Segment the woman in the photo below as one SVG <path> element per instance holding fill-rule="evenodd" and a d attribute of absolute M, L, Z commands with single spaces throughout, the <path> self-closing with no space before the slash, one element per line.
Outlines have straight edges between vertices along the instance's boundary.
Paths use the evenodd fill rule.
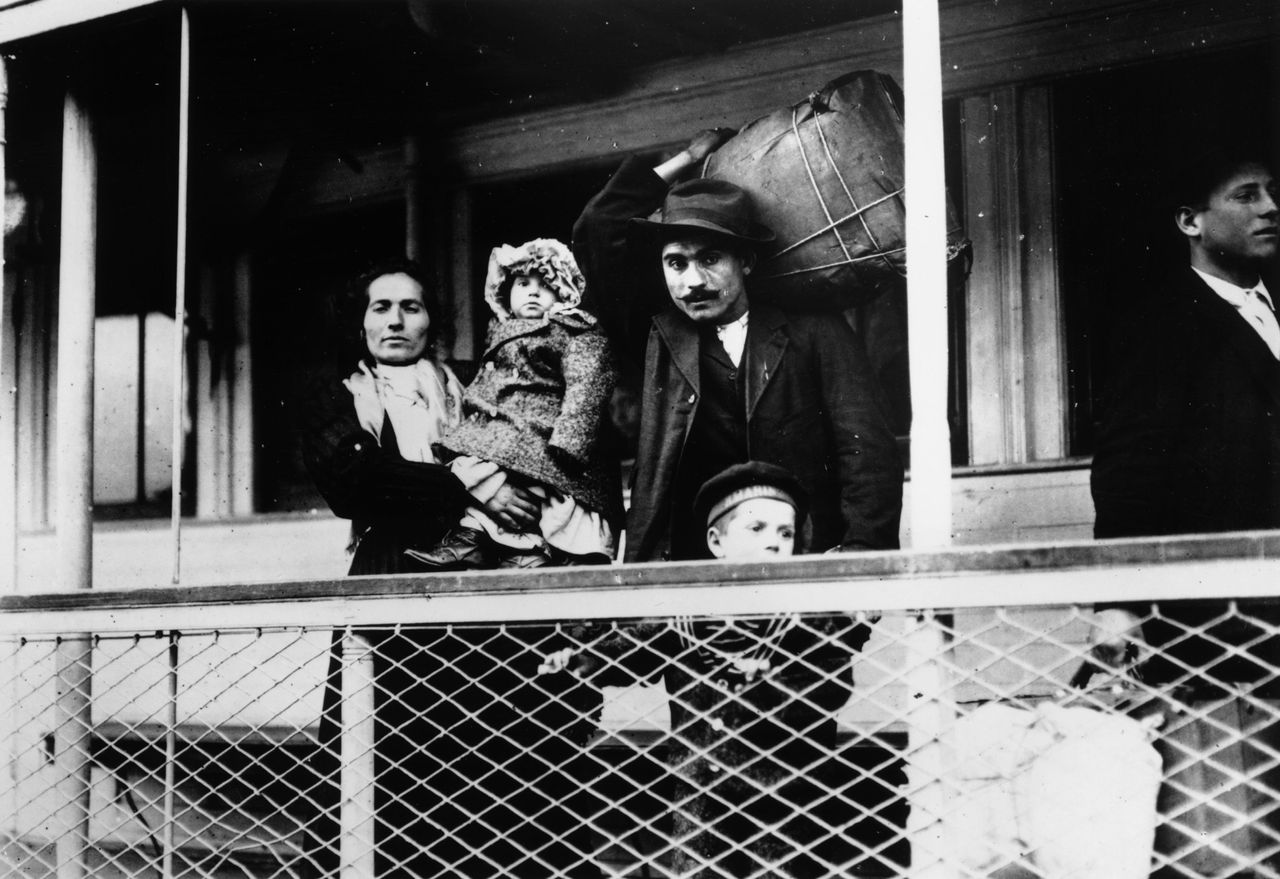
<path fill-rule="evenodd" d="M 303 450 L 308 470 L 334 513 L 353 522 L 351 575 L 422 571 L 404 552 L 405 547 L 436 541 L 473 500 L 447 468 L 435 461 L 431 445 L 460 420 L 462 388 L 448 367 L 436 359 L 435 345 L 441 323 L 439 306 L 418 266 L 406 261 L 381 265 L 358 278 L 347 290 L 338 310 L 343 325 L 360 329 L 352 334 L 360 346 L 359 360 L 349 366 L 355 370 L 339 380 L 321 380 L 303 414 Z M 495 496 L 485 507 L 495 518 L 522 525 L 533 523 L 537 507 L 532 498 L 511 487 Z"/>
<path fill-rule="evenodd" d="M 547 876 L 561 874 L 582 859 L 568 842 L 573 817 L 553 801 L 575 785 L 566 773 L 579 754 L 574 735 L 547 736 L 545 729 L 572 729 L 581 715 L 561 707 L 582 697 L 566 690 L 532 692 L 526 667 L 536 669 L 549 630 L 510 630 L 491 625 L 464 628 L 410 627 L 361 631 L 375 649 L 375 834 L 377 875 Z M 338 312 L 344 326 L 359 327 L 360 356 L 349 375 L 317 383 L 303 417 L 305 464 L 336 515 L 353 520 L 351 575 L 421 571 L 404 549 L 437 541 L 475 499 L 434 455 L 431 445 L 461 417 L 461 387 L 451 371 L 436 358 L 434 346 L 441 323 L 439 306 L 419 267 L 407 261 L 377 266 L 350 286 Z M 322 874 L 336 867 L 341 633 L 336 631 L 321 723 L 320 796 L 327 810 L 317 823 Z M 513 530 L 533 526 L 538 505 L 523 491 L 508 486 L 483 505 L 486 512 Z M 528 743 L 522 757 L 511 755 L 512 741 Z"/>

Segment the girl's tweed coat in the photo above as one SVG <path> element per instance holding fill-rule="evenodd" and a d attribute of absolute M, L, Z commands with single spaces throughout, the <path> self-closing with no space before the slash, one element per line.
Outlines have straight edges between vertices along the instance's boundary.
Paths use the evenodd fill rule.
<path fill-rule="evenodd" d="M 439 445 L 451 453 L 475 456 L 546 485 L 616 522 L 622 515 L 618 467 L 598 438 L 617 376 L 607 341 L 592 317 L 575 309 L 535 319 L 511 318 L 492 320 L 480 370 L 467 389 L 463 405 L 464 421 L 445 436 Z"/>

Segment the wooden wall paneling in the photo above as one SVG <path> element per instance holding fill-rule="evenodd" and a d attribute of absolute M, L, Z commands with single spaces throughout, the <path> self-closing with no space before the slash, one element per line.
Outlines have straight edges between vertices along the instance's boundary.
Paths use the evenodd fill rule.
<path fill-rule="evenodd" d="M 1065 453 L 1065 348 L 1062 335 L 1056 260 L 1056 239 L 1053 194 L 1050 94 L 1046 88 L 1007 87 L 962 100 L 966 227 L 975 249 L 967 300 L 970 457 L 973 464 L 1015 464 L 1061 458 Z"/>
<path fill-rule="evenodd" d="M 192 335 L 190 342 L 194 351 L 190 382 L 193 405 L 192 419 L 195 436 L 196 515 L 200 518 L 222 518 L 227 512 L 223 486 L 225 435 L 226 429 L 225 372 L 217 361 L 220 355 L 216 338 L 222 330 L 216 312 L 216 304 L 219 294 L 214 266 L 206 262 L 197 269 L 197 277 L 191 309 L 199 332 Z"/>
<path fill-rule="evenodd" d="M 422 263 L 423 252 L 430 229 L 424 215 L 424 198 L 421 161 L 421 139 L 415 135 L 405 137 L 403 151 L 405 175 L 404 179 L 405 229 L 404 255 L 408 258 Z"/>
<path fill-rule="evenodd" d="M 253 514 L 254 468 L 252 385 L 252 367 L 249 337 L 251 273 L 248 253 L 241 251 L 200 268 L 196 305 L 201 324 L 208 332 L 195 341 L 195 366 L 190 383 L 195 404 L 193 418 L 196 440 L 197 517 L 208 519 L 242 518 Z"/>
<path fill-rule="evenodd" d="M 1007 292 L 1016 287 L 1017 267 L 1007 245 L 1015 206 L 1009 203 L 1008 165 L 1010 126 L 1005 120 L 1012 112 L 1012 95 L 1004 92 L 964 99 L 962 106 L 962 141 L 966 215 L 964 224 L 973 246 L 973 266 L 968 283 L 966 307 L 970 464 L 1002 464 L 1018 460 L 1017 434 L 1011 417 L 1017 396 L 1015 391 L 1021 375 L 1009 371 L 1022 361 L 1008 356 L 1011 348 L 1018 348 L 1020 309 L 1009 307 Z"/>
<path fill-rule="evenodd" d="M 431 138 L 440 176 L 458 182 L 490 181 L 672 146 L 709 125 L 739 126 L 775 108 L 794 103 L 832 78 L 856 69 L 877 69 L 901 79 L 901 22 L 892 14 L 635 71 L 625 91 L 605 100 L 457 126 L 443 118 Z M 989 0 L 962 0 L 942 5 L 943 88 L 948 97 L 964 96 L 1019 82 L 1036 81 L 1171 55 L 1258 42 L 1274 32 L 1276 12 L 1262 0 L 1232 0 L 1211 6 L 1191 0 L 1072 0 L 1051 4 Z M 308 169 L 288 207 L 291 211 L 320 209 L 399 195 L 404 175 L 404 146 L 399 142 L 351 146 L 362 167 L 358 174 L 342 163 L 327 161 Z M 247 164 L 243 172 L 226 178 L 255 181 L 254 169 Z M 258 173 L 257 187 L 275 184 L 270 174 Z"/>
<path fill-rule="evenodd" d="M 243 250 L 235 255 L 232 268 L 232 297 L 229 332 L 232 347 L 227 378 L 230 393 L 229 430 L 230 437 L 228 485 L 229 516 L 242 517 L 254 514 L 255 481 L 253 404 L 252 391 L 251 317 L 253 276 L 250 251 Z"/>
<path fill-rule="evenodd" d="M 856 69 L 873 68 L 901 78 L 901 26 L 897 15 L 868 19 L 637 72 L 625 92 L 607 100 L 459 127 L 444 137 L 455 171 L 468 180 L 490 179 L 675 144 L 708 125 L 740 125 L 778 106 L 794 103 L 831 78 Z M 1050 4 L 1004 0 L 962 0 L 942 4 L 941 15 L 944 91 L 949 96 L 963 96 L 1009 84 L 1043 80 L 1141 61 L 1262 41 L 1275 34 L 1276 13 L 1270 0 L 1232 0 L 1208 5 L 1194 0 L 1071 0 Z"/>
<path fill-rule="evenodd" d="M 52 329 L 56 320 L 56 291 L 48 279 L 48 274 L 38 266 L 26 266 L 18 278 L 17 302 L 21 303 L 21 321 L 18 327 L 17 376 L 18 478 L 18 528 L 20 532 L 43 529 L 50 525 L 50 496 L 54 475 L 50 466 L 53 429 L 51 414 L 55 406 L 55 362 L 56 340 Z"/>
<path fill-rule="evenodd" d="M 1066 344 L 1058 273 L 1051 91 L 1039 85 L 1019 91 L 1018 192 L 1021 204 L 1017 237 L 1021 260 L 1023 346 L 1025 459 L 1032 461 L 1056 460 L 1067 456 L 1067 421 Z"/>
<path fill-rule="evenodd" d="M 462 188 L 448 193 L 445 202 L 448 219 L 448 252 L 450 282 L 446 288 L 452 296 L 454 338 L 450 355 L 453 360 L 472 361 L 478 358 L 475 340 L 477 330 L 485 325 L 483 315 L 477 319 L 475 305 L 478 280 L 475 276 L 472 263 L 472 198 L 469 190 Z"/>

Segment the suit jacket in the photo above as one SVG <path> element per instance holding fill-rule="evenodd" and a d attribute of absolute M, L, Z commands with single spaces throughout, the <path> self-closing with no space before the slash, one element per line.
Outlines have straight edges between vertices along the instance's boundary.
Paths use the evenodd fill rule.
<path fill-rule="evenodd" d="M 744 363 L 747 457 L 779 465 L 794 473 L 811 497 L 811 550 L 897 548 L 903 472 L 894 437 L 887 426 L 881 393 L 859 339 L 838 314 L 787 314 L 773 307 L 751 303 Z M 600 194 L 593 198 L 574 227 L 574 251 L 587 279 L 587 295 L 603 326 L 634 351 L 646 325 L 640 431 L 631 504 L 627 522 L 627 561 L 669 558 L 673 527 L 705 528 L 705 523 L 691 523 L 689 510 L 672 510 L 673 485 L 700 399 L 699 329 L 672 304 L 661 276 L 658 250 L 631 239 L 629 219 L 646 215 L 660 204 L 668 185 L 643 164 L 629 159 Z"/>
<path fill-rule="evenodd" d="M 1120 365 L 1099 438 L 1092 471 L 1096 537 L 1117 537 L 1272 528 L 1280 527 L 1280 365 L 1254 329 L 1187 267 L 1160 289 L 1158 305 L 1127 347 L 1130 357 Z M 1224 681 L 1255 681 L 1265 678 L 1280 660 L 1280 643 L 1260 625 L 1280 623 L 1280 608 L 1269 602 L 1241 602 L 1238 612 L 1228 614 L 1223 602 L 1163 602 L 1157 615 L 1149 603 L 1124 606 L 1144 620 L 1144 639 L 1159 650 L 1143 668 L 1148 683 L 1185 683 L 1191 698 L 1216 694 Z M 1250 645 L 1239 654 L 1224 645 Z"/>
<path fill-rule="evenodd" d="M 1095 535 L 1113 537 L 1272 528 L 1280 527 L 1280 365 L 1254 329 L 1187 267 L 1165 284 L 1145 326 L 1138 332 L 1118 370 L 1111 398 L 1107 401 L 1093 464 L 1092 487 L 1096 510 Z"/>

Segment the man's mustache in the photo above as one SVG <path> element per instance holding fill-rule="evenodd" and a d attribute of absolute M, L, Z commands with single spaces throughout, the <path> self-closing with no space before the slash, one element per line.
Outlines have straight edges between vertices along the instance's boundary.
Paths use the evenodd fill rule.
<path fill-rule="evenodd" d="M 719 290 L 702 289 L 697 291 L 690 292 L 687 296 L 683 297 L 683 301 L 689 303 L 696 303 L 714 300 L 719 297 Z"/>

